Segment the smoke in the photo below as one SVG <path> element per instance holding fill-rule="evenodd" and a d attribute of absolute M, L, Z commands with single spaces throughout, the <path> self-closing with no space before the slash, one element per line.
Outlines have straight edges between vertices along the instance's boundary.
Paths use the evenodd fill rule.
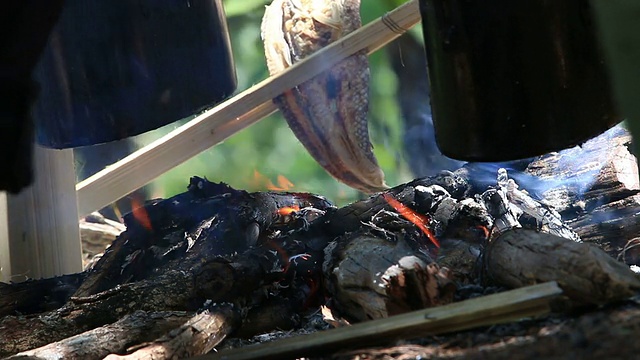
<path fill-rule="evenodd" d="M 584 194 L 592 188 L 603 168 L 611 158 L 611 149 L 617 145 L 613 140 L 627 134 L 627 130 L 618 125 L 579 146 L 547 154 L 533 158 L 507 162 L 479 163 L 468 163 L 463 166 L 476 189 L 480 192 L 491 186 L 496 186 L 498 169 L 503 168 L 507 170 L 509 178 L 513 179 L 520 187 L 528 192 L 530 196 L 538 200 L 547 200 L 550 205 L 557 207 L 561 212 L 566 207 L 569 199 L 580 200 Z"/>
<path fill-rule="evenodd" d="M 430 112 L 430 108 L 427 101 L 423 106 L 427 112 L 423 113 L 418 122 L 412 124 L 406 129 L 403 140 L 405 147 L 406 159 L 415 177 L 419 177 L 432 176 L 443 170 L 448 170 L 452 171 L 461 167 L 465 162 L 449 158 L 443 155 L 436 144 L 434 130 Z"/>
<path fill-rule="evenodd" d="M 579 146 L 517 162 L 499 163 L 476 163 L 464 165 L 468 170 L 468 174 L 474 185 L 480 191 L 487 186 L 496 186 L 497 178 L 497 172 L 500 167 L 507 169 L 508 175 L 513 180 L 532 197 L 543 202 L 570 217 L 574 217 L 582 213 L 591 211 L 604 203 L 614 200 L 598 194 L 598 190 L 595 185 L 603 172 L 603 167 L 611 163 L 612 157 L 619 156 L 611 151 L 620 151 L 621 140 L 629 139 L 627 130 L 618 125 Z M 639 187 L 637 173 L 629 173 L 629 180 L 622 185 L 630 189 L 635 189 Z M 626 166 L 635 167 L 635 158 L 628 153 L 624 161 L 615 160 Z M 627 192 L 619 192 L 618 196 L 628 196 Z M 605 218 L 613 214 L 601 214 L 600 218 Z"/>
<path fill-rule="evenodd" d="M 592 188 L 603 168 L 610 161 L 612 156 L 611 152 L 618 144 L 613 139 L 619 139 L 629 132 L 623 127 L 618 125 L 600 135 L 586 142 L 579 146 L 546 155 L 538 158 L 528 166 L 527 172 L 535 176 L 537 180 L 534 184 L 524 182 L 521 186 L 530 187 L 544 197 L 551 197 L 550 192 L 565 191 L 569 195 L 579 198 Z"/>

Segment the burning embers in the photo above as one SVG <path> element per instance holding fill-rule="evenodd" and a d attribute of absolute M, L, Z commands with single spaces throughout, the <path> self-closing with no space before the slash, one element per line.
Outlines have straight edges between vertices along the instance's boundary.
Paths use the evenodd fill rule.
<path fill-rule="evenodd" d="M 640 225 L 635 219 L 640 211 L 640 194 L 617 176 L 628 157 L 616 155 L 601 169 L 596 184 L 570 203 L 583 202 L 580 213 L 565 205 L 561 213 L 571 219 L 572 229 L 563 222 L 557 213 L 519 188 L 503 169 L 493 174 L 492 186 L 474 184 L 469 167 L 413 181 L 338 209 L 319 195 L 289 192 L 247 192 L 193 177 L 186 193 L 145 205 L 125 218 L 127 229 L 89 272 L 76 275 L 77 282 L 65 282 L 63 294 L 75 294 L 59 301 L 67 310 L 50 312 L 41 316 L 25 316 L 14 325 L 22 337 L 0 338 L 0 348 L 21 349 L 25 337 L 47 336 L 36 343 L 51 342 L 50 336 L 64 336 L 110 322 L 142 309 L 148 312 L 171 310 L 196 311 L 205 303 L 232 303 L 242 321 L 223 320 L 226 333 L 215 335 L 218 340 L 234 330 L 246 336 L 275 329 L 303 326 L 300 314 L 325 302 L 337 315 L 353 322 L 375 319 L 453 301 L 483 295 L 491 291 L 556 280 L 570 299 L 576 304 L 601 305 L 628 298 L 640 288 L 640 281 L 627 267 L 588 242 L 606 245 L 610 253 L 632 260 Z M 47 296 L 35 308 L 10 297 L 15 291 L 8 291 L 2 311 L 30 315 L 52 307 Z M 25 283 L 36 288 L 38 294 L 53 293 L 59 281 Z M 505 306 L 506 321 L 523 315 Z M 599 222 L 601 213 L 625 215 Z M 608 153 L 614 155 L 626 151 L 623 145 Z M 414 327 L 401 333 L 421 336 Z M 536 314 L 544 311 L 542 303 L 537 303 Z M 1 288 L 14 290 L 11 283 Z M 455 322 L 464 321 L 455 313 Z M 127 345 L 138 341 L 127 339 Z"/>
<path fill-rule="evenodd" d="M 287 207 L 279 208 L 277 211 L 279 215 L 284 216 L 288 216 L 298 211 L 300 211 L 300 207 L 298 206 L 293 206 L 291 207 Z"/>
<path fill-rule="evenodd" d="M 382 196 L 398 213 L 418 227 L 436 247 L 440 248 L 440 243 L 429 228 L 429 217 L 423 214 L 421 214 L 411 209 L 394 198 L 391 194 L 387 193 L 383 193 Z"/>

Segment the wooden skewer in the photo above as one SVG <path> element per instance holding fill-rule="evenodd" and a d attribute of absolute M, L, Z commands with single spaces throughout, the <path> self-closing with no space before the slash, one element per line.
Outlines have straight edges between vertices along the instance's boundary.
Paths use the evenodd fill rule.
<path fill-rule="evenodd" d="M 549 301 L 563 293 L 555 281 L 540 284 L 442 306 L 412 312 L 383 319 L 374 320 L 350 326 L 270 342 L 198 357 L 202 360 L 232 359 L 237 360 L 298 358 L 308 356 L 317 356 L 356 347 L 378 345 L 402 338 L 408 339 L 431 335 L 447 333 L 496 324 L 509 322 L 528 317 L 544 315 L 549 312 Z"/>
<path fill-rule="evenodd" d="M 80 218 L 145 185 L 169 170 L 243 129 L 253 124 L 277 110 L 271 99 L 308 80 L 345 58 L 364 49 L 371 53 L 377 50 L 411 28 L 420 21 L 418 0 L 410 0 L 399 7 L 321 50 L 278 75 L 267 79 L 198 116 L 189 122 L 150 144 L 77 184 L 78 208 Z"/>

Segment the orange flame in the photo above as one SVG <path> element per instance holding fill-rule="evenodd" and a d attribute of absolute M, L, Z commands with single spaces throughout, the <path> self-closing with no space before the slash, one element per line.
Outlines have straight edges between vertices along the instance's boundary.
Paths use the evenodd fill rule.
<path fill-rule="evenodd" d="M 268 190 L 277 191 L 287 191 L 293 188 L 295 186 L 292 182 L 282 175 L 278 175 L 277 180 L 277 186 L 267 177 L 256 170 L 254 170 L 254 174 L 253 185 L 259 187 L 264 187 Z"/>
<path fill-rule="evenodd" d="M 132 214 L 135 220 L 144 228 L 149 231 L 152 231 L 151 221 L 147 212 L 144 206 L 140 200 L 135 197 L 131 199 Z"/>
<path fill-rule="evenodd" d="M 490 235 L 490 231 L 488 227 L 481 225 L 477 225 L 476 228 L 482 230 L 484 234 L 485 238 L 485 239 L 489 239 Z"/>
<path fill-rule="evenodd" d="M 388 193 L 384 193 L 383 197 L 398 213 L 418 227 L 437 248 L 441 247 L 439 242 L 427 226 L 429 220 L 427 216 L 418 213 L 403 204 Z"/>
<path fill-rule="evenodd" d="M 286 191 L 291 189 L 295 186 L 292 182 L 282 175 L 278 175 L 277 178 L 277 183 L 280 189 L 269 189 L 272 190 L 279 190 Z"/>
<path fill-rule="evenodd" d="M 296 205 L 295 205 L 291 207 L 283 207 L 277 210 L 278 214 L 282 216 L 286 216 L 291 214 L 300 210 L 300 207 Z"/>

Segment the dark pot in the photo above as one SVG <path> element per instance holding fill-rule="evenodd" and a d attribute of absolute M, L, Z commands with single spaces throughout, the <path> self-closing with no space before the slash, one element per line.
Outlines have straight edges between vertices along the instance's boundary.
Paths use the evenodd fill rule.
<path fill-rule="evenodd" d="M 64 148 L 96 144 L 124 138 L 151 130 L 188 116 L 219 102 L 232 94 L 236 86 L 235 72 L 224 11 L 220 0 L 67 0 L 59 21 L 51 34 L 47 47 L 34 74 L 40 85 L 40 93 L 33 109 L 37 142 L 47 147 Z"/>
<path fill-rule="evenodd" d="M 419 0 L 423 24 L 433 113 L 437 142 L 444 155 L 458 159 L 472 161 L 502 161 L 530 157 L 573 146 L 601 133 L 621 120 L 614 107 L 609 78 L 596 36 L 589 0 Z"/>

